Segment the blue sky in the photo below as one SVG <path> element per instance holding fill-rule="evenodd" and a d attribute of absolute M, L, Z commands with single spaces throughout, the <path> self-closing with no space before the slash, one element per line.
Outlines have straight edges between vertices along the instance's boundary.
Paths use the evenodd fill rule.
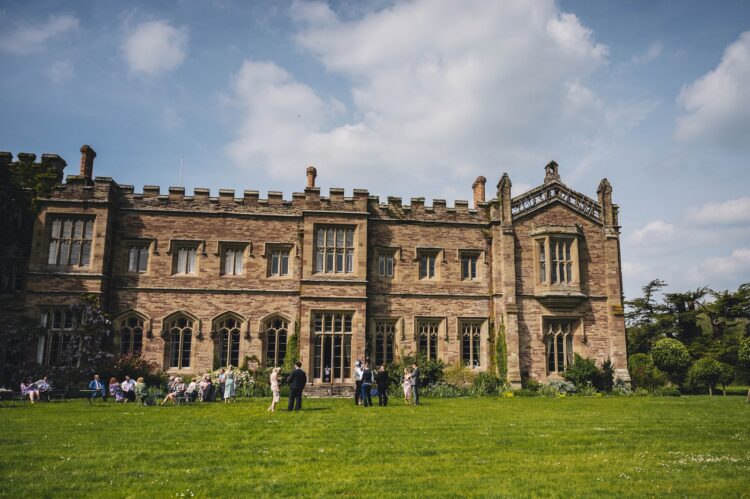
<path fill-rule="evenodd" d="M 512 177 L 514 196 L 542 182 L 544 164 L 555 158 L 566 184 L 593 197 L 600 178 L 608 177 L 621 210 L 623 269 L 626 295 L 633 298 L 650 278 L 664 278 L 673 290 L 709 285 L 722 290 L 750 280 L 750 2 L 562 1 L 427 0 L 407 2 L 243 2 L 231 0 L 167 2 L 63 1 L 5 1 L 0 4 L 0 102 L 5 118 L 0 124 L 0 151 L 58 153 L 69 162 L 68 173 L 76 173 L 80 145 L 88 143 L 98 152 L 94 174 L 113 177 L 122 184 L 171 186 L 178 184 L 180 157 L 185 157 L 182 181 L 188 192 L 197 187 L 284 191 L 286 197 L 303 189 L 305 166 L 315 164 L 324 194 L 329 187 L 366 188 L 381 196 L 471 199 L 471 184 L 478 174 L 488 177 L 488 196 L 504 171 Z"/>

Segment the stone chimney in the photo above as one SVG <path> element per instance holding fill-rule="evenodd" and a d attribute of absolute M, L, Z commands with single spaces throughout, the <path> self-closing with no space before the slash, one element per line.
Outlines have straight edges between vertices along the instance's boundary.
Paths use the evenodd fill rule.
<path fill-rule="evenodd" d="M 307 183 L 306 187 L 309 188 L 314 188 L 315 186 L 315 180 L 317 175 L 317 171 L 315 167 L 313 166 L 308 166 L 306 170 L 307 179 Z"/>
<path fill-rule="evenodd" d="M 93 167 L 94 159 L 96 156 L 96 152 L 88 145 L 83 145 L 80 150 L 81 154 L 80 169 L 80 176 L 84 177 L 90 181 L 93 177 Z"/>
<path fill-rule="evenodd" d="M 474 208 L 476 208 L 478 204 L 485 202 L 485 190 L 486 178 L 483 176 L 478 176 L 472 185 L 473 193 Z"/>
<path fill-rule="evenodd" d="M 544 182 L 545 184 L 551 182 L 556 181 L 561 182 L 560 176 L 558 172 L 558 164 L 553 160 L 548 163 L 545 167 L 545 177 Z"/>

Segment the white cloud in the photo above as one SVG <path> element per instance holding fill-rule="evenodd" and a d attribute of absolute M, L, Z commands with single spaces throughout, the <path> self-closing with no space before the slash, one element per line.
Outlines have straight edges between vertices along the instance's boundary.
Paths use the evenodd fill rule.
<path fill-rule="evenodd" d="M 165 21 L 157 20 L 142 23 L 136 26 L 126 37 L 122 45 L 122 51 L 129 66 L 132 71 L 148 75 L 152 75 L 164 71 L 170 71 L 175 69 L 185 60 L 188 41 L 188 31 L 186 27 L 175 27 Z"/>
<path fill-rule="evenodd" d="M 51 15 L 45 23 L 31 25 L 19 26 L 14 29 L 10 29 L 0 36 L 0 50 L 17 55 L 27 55 L 31 53 L 44 50 L 48 42 L 78 28 L 79 22 L 75 16 L 65 14 L 63 15 Z"/>
<path fill-rule="evenodd" d="M 715 282 L 724 277 L 731 277 L 739 280 L 739 282 L 747 282 L 750 278 L 750 248 L 742 248 L 733 250 L 729 256 L 707 258 L 692 275 L 693 279 L 698 281 Z"/>
<path fill-rule="evenodd" d="M 396 178 L 404 185 L 418 185 L 418 194 L 444 195 L 454 179 L 464 181 L 467 197 L 473 177 L 484 173 L 493 184 L 504 170 L 517 172 L 532 164 L 539 170 L 534 176 L 541 182 L 543 165 L 552 157 L 559 157 L 563 148 L 580 147 L 600 131 L 604 116 L 604 103 L 587 85 L 587 78 L 607 63 L 607 48 L 593 40 L 593 33 L 572 14 L 560 12 L 553 1 L 521 2 L 473 0 L 465 2 L 422 0 L 398 4 L 345 21 L 323 3 L 294 3 L 291 12 L 299 28 L 296 43 L 350 85 L 352 105 L 340 112 L 340 105 L 301 82 L 279 67 L 261 69 L 256 61 L 247 61 L 233 80 L 231 100 L 242 104 L 239 132 L 227 150 L 238 165 L 251 162 L 276 176 L 299 175 L 300 168 L 312 163 L 318 165 L 321 180 L 340 177 L 343 172 L 362 185 L 379 188 Z M 259 88 L 271 98 L 263 99 L 254 94 Z M 262 77 L 250 78 L 247 72 L 260 72 Z"/>
<path fill-rule="evenodd" d="M 633 56 L 629 62 L 630 65 L 639 65 L 646 64 L 655 60 L 660 57 L 663 50 L 663 45 L 659 42 L 653 42 L 648 48 L 645 53 Z"/>
<path fill-rule="evenodd" d="M 74 67 L 72 62 L 68 60 L 61 60 L 53 63 L 48 70 L 48 75 L 51 81 L 55 83 L 60 83 L 71 79 L 74 74 Z"/>
<path fill-rule="evenodd" d="M 648 267 L 642 263 L 634 262 L 622 261 L 622 274 L 625 279 L 639 279 L 645 276 L 648 270 Z"/>
<path fill-rule="evenodd" d="M 750 197 L 741 197 L 741 198 L 729 200 L 722 202 L 712 202 L 706 203 L 699 207 L 689 210 L 688 215 L 688 221 L 695 222 L 701 224 L 734 224 L 750 222 Z"/>
<path fill-rule="evenodd" d="M 745 149 L 750 147 L 747 132 L 750 127 L 750 31 L 741 34 L 738 40 L 728 46 L 725 50 L 720 63 L 716 68 L 682 89 L 677 100 L 687 113 L 677 119 L 676 137 L 683 141 L 698 140 Z"/>
<path fill-rule="evenodd" d="M 670 238 L 675 234 L 676 230 L 675 226 L 662 220 L 655 220 L 646 224 L 643 228 L 634 230 L 630 236 L 630 240 L 635 243 L 652 242 L 659 242 Z"/>

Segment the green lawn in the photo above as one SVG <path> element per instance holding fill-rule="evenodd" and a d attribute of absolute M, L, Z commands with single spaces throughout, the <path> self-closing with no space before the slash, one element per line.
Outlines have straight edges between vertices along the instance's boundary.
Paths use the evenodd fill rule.
<path fill-rule="evenodd" d="M 743 397 L 702 396 L 674 398 L 617 397 L 549 399 L 539 398 L 425 399 L 420 407 L 407 407 L 398 402 L 386 408 L 356 408 L 350 400 L 307 399 L 302 413 L 266 413 L 267 399 L 176 407 L 143 407 L 108 403 L 90 407 L 84 400 L 0 408 L 0 496 L 163 496 L 328 496 L 332 495 L 473 496 L 676 496 L 750 497 L 750 407 Z"/>

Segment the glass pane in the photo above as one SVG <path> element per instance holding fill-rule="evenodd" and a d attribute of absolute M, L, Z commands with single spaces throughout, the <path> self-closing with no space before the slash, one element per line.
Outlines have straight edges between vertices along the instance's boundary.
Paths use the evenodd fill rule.
<path fill-rule="evenodd" d="M 288 275 L 289 273 L 289 254 L 285 253 L 281 255 L 281 270 L 280 274 L 283 275 Z"/>
<path fill-rule="evenodd" d="M 423 278 L 427 277 L 427 259 L 424 255 L 420 259 L 420 272 L 418 277 Z"/>
<path fill-rule="evenodd" d="M 471 363 L 471 340 L 470 335 L 464 334 L 462 338 L 462 360 L 464 365 L 469 366 Z"/>
<path fill-rule="evenodd" d="M 75 265 L 79 265 L 80 256 L 81 252 L 81 241 L 73 241 L 71 247 L 71 264 Z"/>
<path fill-rule="evenodd" d="M 136 328 L 133 332 L 133 348 L 132 350 L 133 354 L 140 354 L 142 350 L 142 346 L 143 330 L 140 328 Z"/>
<path fill-rule="evenodd" d="M 130 329 L 124 327 L 121 331 L 121 344 L 120 353 L 123 354 L 129 353 L 130 349 L 131 333 Z"/>
<path fill-rule="evenodd" d="M 326 332 L 332 332 L 333 330 L 333 315 L 331 314 L 325 314 L 324 317 L 324 327 L 323 331 Z"/>
<path fill-rule="evenodd" d="M 61 242 L 60 259 L 60 264 L 64 265 L 68 265 L 70 262 L 70 243 L 68 240 L 64 240 Z"/>
<path fill-rule="evenodd" d="M 386 267 L 385 256 L 381 255 L 380 254 L 378 263 L 379 269 L 379 275 L 381 276 L 385 276 L 386 274 Z"/>
<path fill-rule="evenodd" d="M 336 232 L 336 247 L 341 248 L 345 247 L 344 246 L 344 230 L 339 228 Z"/>
<path fill-rule="evenodd" d="M 336 272 L 343 272 L 344 268 L 343 266 L 344 262 L 343 256 L 344 258 L 344 254 L 339 249 L 336 254 Z"/>
<path fill-rule="evenodd" d="M 57 252 L 58 248 L 58 242 L 56 241 L 51 241 L 49 247 L 48 264 L 52 265 L 57 264 L 57 260 L 58 254 Z"/>
<path fill-rule="evenodd" d="M 148 258 L 149 254 L 148 252 L 148 248 L 141 248 L 139 254 L 139 269 L 137 269 L 141 272 L 146 272 L 148 263 Z"/>
<path fill-rule="evenodd" d="M 347 229 L 346 232 L 346 246 L 349 248 L 353 248 L 353 238 L 354 230 L 352 229 Z"/>
<path fill-rule="evenodd" d="M 322 378 L 322 347 L 323 335 L 315 335 L 315 343 L 314 364 L 313 377 L 318 379 Z"/>
<path fill-rule="evenodd" d="M 352 317 L 349 313 L 344 316 L 344 332 L 348 333 L 352 332 Z"/>
<path fill-rule="evenodd" d="M 318 229 L 317 232 L 317 246 L 320 247 L 324 247 L 325 233 L 326 232 L 322 229 Z"/>
<path fill-rule="evenodd" d="M 552 336 L 546 336 L 547 360 L 547 369 L 550 373 L 555 371 L 553 340 Z"/>
<path fill-rule="evenodd" d="M 345 272 L 350 273 L 354 272 L 353 271 L 353 250 L 347 250 L 346 257 L 346 261 Z"/>
<path fill-rule="evenodd" d="M 65 220 L 63 223 L 63 238 L 71 238 L 72 234 L 72 230 L 73 224 L 72 220 Z"/>
<path fill-rule="evenodd" d="M 80 266 L 88 266 L 90 262 L 91 245 L 91 241 L 84 241 L 82 246 Z"/>
<path fill-rule="evenodd" d="M 393 271 L 394 259 L 391 255 L 387 258 L 386 267 L 386 274 L 389 278 L 393 276 Z"/>
<path fill-rule="evenodd" d="M 429 268 L 428 277 L 434 277 L 435 275 L 435 257 L 431 255 L 428 259 Z"/>
<path fill-rule="evenodd" d="M 52 223 L 52 238 L 58 238 L 60 237 L 61 225 L 61 220 L 59 219 L 54 219 Z"/>
<path fill-rule="evenodd" d="M 287 333 L 285 329 L 281 329 L 278 333 L 278 365 L 283 365 L 284 361 L 285 361 L 286 351 L 287 337 Z"/>
<path fill-rule="evenodd" d="M 175 368 L 179 368 L 180 339 L 180 335 L 179 330 L 176 329 L 172 331 L 170 339 L 170 367 Z"/>
<path fill-rule="evenodd" d="M 54 310 L 52 316 L 52 329 L 61 329 L 62 327 L 62 311 L 58 310 Z"/>
<path fill-rule="evenodd" d="M 333 272 L 334 270 L 334 256 L 333 251 L 331 251 L 326 254 L 326 267 L 325 271 L 328 272 Z"/>
<path fill-rule="evenodd" d="M 327 230 L 326 239 L 326 243 L 328 247 L 334 247 L 335 241 L 335 233 L 334 229 L 329 229 Z"/>
<path fill-rule="evenodd" d="M 77 220 L 76 222 L 75 220 L 74 228 L 73 237 L 79 239 L 81 238 L 83 234 L 83 230 L 84 222 L 81 220 Z"/>
<path fill-rule="evenodd" d="M 182 356 L 181 363 L 181 367 L 186 368 L 190 367 L 190 363 L 191 343 L 192 335 L 190 329 L 186 329 L 183 333 Z"/>
<path fill-rule="evenodd" d="M 93 226 L 94 222 L 92 221 L 88 221 L 87 223 L 86 221 L 85 234 L 85 239 L 90 240 L 92 239 L 93 235 Z"/>
<path fill-rule="evenodd" d="M 230 362 L 232 366 L 237 367 L 239 366 L 239 353 L 240 335 L 239 331 L 235 329 L 232 334 Z"/>
<path fill-rule="evenodd" d="M 476 367 L 480 367 L 480 359 L 481 355 L 480 348 L 480 335 L 475 335 L 472 339 L 473 343 L 472 347 L 473 361 L 473 365 Z"/>
<path fill-rule="evenodd" d="M 187 255 L 187 273 L 192 274 L 196 273 L 195 272 L 196 249 L 192 248 L 188 250 Z"/>
<path fill-rule="evenodd" d="M 342 370 L 344 379 L 351 378 L 351 335 L 344 335 L 344 348 L 343 352 L 344 356 Z"/>
<path fill-rule="evenodd" d="M 277 275 L 280 273 L 279 270 L 279 253 L 275 252 L 273 252 L 271 258 L 271 274 L 273 275 Z"/>
<path fill-rule="evenodd" d="M 268 330 L 266 334 L 266 366 L 271 367 L 275 366 L 276 342 L 276 332 L 272 330 Z"/>
<path fill-rule="evenodd" d="M 234 255 L 234 250 L 226 250 L 225 255 L 224 262 L 225 270 L 225 274 L 231 275 L 235 273 L 234 264 L 235 264 Z M 223 366 L 227 364 L 222 363 Z"/>
<path fill-rule="evenodd" d="M 343 363 L 343 356 L 342 347 L 343 349 L 342 334 L 335 334 L 333 337 L 334 342 L 333 347 L 333 359 L 334 377 L 338 379 L 343 377 L 342 373 Z"/>
<path fill-rule="evenodd" d="M 132 247 L 129 251 L 129 263 L 128 270 L 131 272 L 136 272 L 138 269 L 137 265 L 138 261 L 138 248 Z"/>
<path fill-rule="evenodd" d="M 430 359 L 436 360 L 437 358 L 437 335 L 434 335 L 430 337 Z"/>
<path fill-rule="evenodd" d="M 558 371 L 564 371 L 565 368 L 564 364 L 564 360 L 563 335 L 557 335 L 556 339 L 556 343 L 557 365 Z"/>
<path fill-rule="evenodd" d="M 316 266 L 315 268 L 316 272 L 322 272 L 324 271 L 323 266 L 323 260 L 324 256 L 321 250 L 316 255 Z"/>

